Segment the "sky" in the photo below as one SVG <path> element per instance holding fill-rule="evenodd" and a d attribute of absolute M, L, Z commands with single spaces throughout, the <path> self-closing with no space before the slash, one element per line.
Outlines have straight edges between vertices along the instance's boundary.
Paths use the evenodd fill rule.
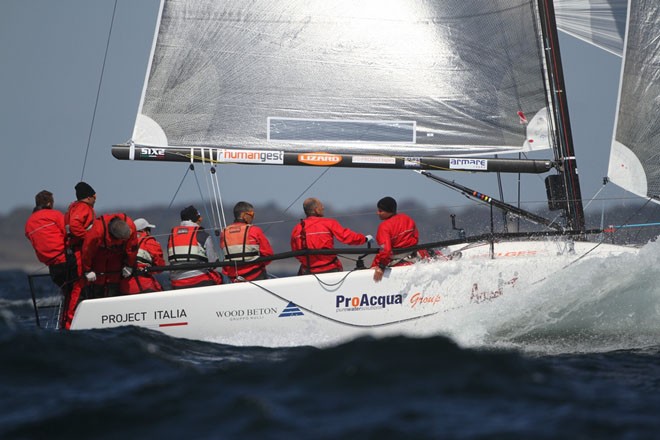
<path fill-rule="evenodd" d="M 96 212 L 135 209 L 144 206 L 167 206 L 173 202 L 176 207 L 201 200 L 198 184 L 190 173 L 176 193 L 188 168 L 186 164 L 118 161 L 110 155 L 111 145 L 130 140 L 145 75 L 158 9 L 158 0 L 1 0 L 0 8 L 0 142 L 3 156 L 0 166 L 0 216 L 20 207 L 32 207 L 36 192 L 46 188 L 55 194 L 56 207 L 63 209 L 75 199 L 74 184 L 83 179 L 97 191 Z M 337 208 L 350 209 L 372 204 L 387 194 L 399 200 L 412 199 L 434 206 L 461 206 L 470 203 L 463 197 L 409 170 L 367 170 L 235 165 L 222 165 L 217 170 L 225 203 L 246 199 L 257 206 L 275 200 L 280 206 L 301 205 L 303 198 L 314 196 Z M 560 39 L 578 165 L 584 200 L 593 197 L 599 190 L 606 175 L 621 59 L 563 34 Z M 495 177 L 483 175 L 464 182 L 461 177 L 445 172 L 444 176 L 498 198 Z M 524 188 L 523 199 L 546 203 L 543 175 L 536 184 Z M 617 198 L 626 195 L 611 184 L 601 196 Z M 514 186 L 506 185 L 504 198 L 515 201 Z M 205 175 L 199 174 L 203 197 L 207 197 Z M 309 191 L 304 190 L 318 179 Z"/>

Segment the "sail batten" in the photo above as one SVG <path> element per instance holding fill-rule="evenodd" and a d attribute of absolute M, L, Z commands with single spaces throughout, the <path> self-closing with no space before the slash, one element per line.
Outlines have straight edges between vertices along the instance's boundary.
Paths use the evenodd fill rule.
<path fill-rule="evenodd" d="M 347 148 L 360 154 L 377 153 L 400 155 L 442 155 L 531 152 L 550 148 L 547 103 L 536 5 L 530 0 L 494 0 L 487 2 L 403 0 L 289 0 L 223 1 L 200 0 L 193 2 L 165 1 L 146 89 L 132 140 L 138 144 L 165 146 L 223 146 L 246 149 L 343 152 Z"/>

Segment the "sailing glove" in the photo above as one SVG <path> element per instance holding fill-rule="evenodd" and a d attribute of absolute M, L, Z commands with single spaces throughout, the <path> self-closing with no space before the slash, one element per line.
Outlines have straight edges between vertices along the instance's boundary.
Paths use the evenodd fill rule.
<path fill-rule="evenodd" d="M 373 236 L 371 235 L 366 235 L 366 242 L 369 246 L 374 245 L 372 246 L 377 246 L 377 244 Z"/>
<path fill-rule="evenodd" d="M 122 276 L 123 278 L 127 278 L 131 276 L 133 272 L 133 270 L 131 267 L 125 266 L 122 269 Z"/>
<path fill-rule="evenodd" d="M 87 281 L 91 283 L 92 282 L 96 281 L 97 277 L 95 273 L 96 272 L 91 271 L 89 272 L 87 272 L 84 274 Z"/>

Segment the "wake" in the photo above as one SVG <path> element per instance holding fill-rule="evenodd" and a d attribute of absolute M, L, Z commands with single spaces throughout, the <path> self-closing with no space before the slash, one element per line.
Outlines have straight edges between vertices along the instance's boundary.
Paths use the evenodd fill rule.
<path fill-rule="evenodd" d="M 660 243 L 652 242 L 642 248 L 638 254 L 625 254 L 602 259 L 598 258 L 579 261 L 535 284 L 508 289 L 501 297 L 457 311 L 438 329 L 440 333 L 446 333 L 463 346 L 511 348 L 550 354 L 584 352 L 603 352 L 621 349 L 640 348 L 657 345 L 660 339 Z"/>

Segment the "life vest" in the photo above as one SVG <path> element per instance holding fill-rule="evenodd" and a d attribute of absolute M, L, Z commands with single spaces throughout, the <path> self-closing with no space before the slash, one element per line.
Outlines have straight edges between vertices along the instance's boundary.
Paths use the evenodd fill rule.
<path fill-rule="evenodd" d="M 169 262 L 173 264 L 179 263 L 194 262 L 208 262 L 208 258 L 202 243 L 201 245 L 197 238 L 197 234 L 200 228 L 198 226 L 194 227 L 188 226 L 177 226 L 172 229 L 168 242 L 168 247 L 167 249 Z"/>
<path fill-rule="evenodd" d="M 248 236 L 251 225 L 244 223 L 235 223 L 226 227 L 222 234 L 223 251 L 225 256 L 225 260 L 237 262 L 238 261 L 244 262 L 253 261 L 259 257 L 260 253 L 260 249 L 258 243 L 248 243 Z"/>
<path fill-rule="evenodd" d="M 137 262 L 138 268 L 151 267 L 153 264 L 153 258 L 151 254 L 147 249 L 143 247 L 145 241 L 153 237 L 145 235 L 144 237 L 141 237 L 138 243 Z"/>
<path fill-rule="evenodd" d="M 138 250 L 136 259 L 136 263 L 138 270 L 154 266 L 164 266 L 165 264 L 162 258 L 162 251 L 156 239 L 142 231 L 137 231 L 138 243 Z M 152 273 L 139 272 L 130 277 L 122 279 L 119 287 L 122 294 L 132 294 L 163 291 L 162 287 Z"/>

